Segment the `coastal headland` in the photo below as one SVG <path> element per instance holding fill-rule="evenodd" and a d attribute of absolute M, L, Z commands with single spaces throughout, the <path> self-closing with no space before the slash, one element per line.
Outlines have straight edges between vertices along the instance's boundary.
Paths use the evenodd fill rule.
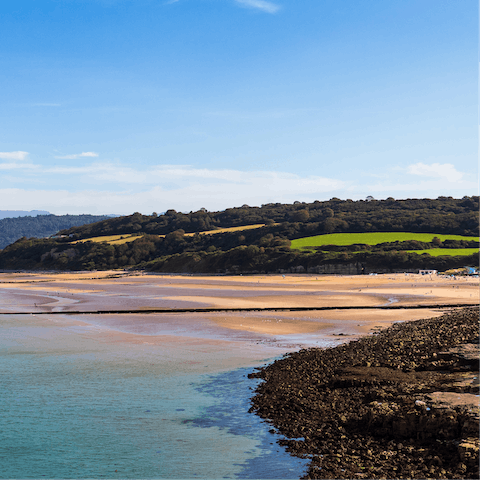
<path fill-rule="evenodd" d="M 297 275 L 208 276 L 150 274 L 111 271 L 105 272 L 53 273 L 34 272 L 0 273 L 0 315 L 15 331 L 14 348 L 41 347 L 45 339 L 59 338 L 52 348 L 70 349 L 66 342 L 84 342 L 106 348 L 139 349 L 157 355 L 163 372 L 215 372 L 267 363 L 283 354 L 290 355 L 254 375 L 265 379 L 253 401 L 254 409 L 288 439 L 283 441 L 292 454 L 311 457 L 310 478 L 471 478 L 477 445 L 458 436 L 478 428 L 478 416 L 472 416 L 445 396 L 435 400 L 451 406 L 437 408 L 427 396 L 443 391 L 441 385 L 450 384 L 446 391 L 468 394 L 478 410 L 475 381 L 463 378 L 464 386 L 459 386 L 458 375 L 471 374 L 471 366 L 459 372 L 447 370 L 463 362 L 462 352 L 446 352 L 452 347 L 478 341 L 478 278 L 407 274 L 367 275 L 363 276 Z M 27 324 L 34 336 L 27 338 L 22 327 Z M 453 453 L 460 459 L 457 463 L 444 460 Z M 458 314 L 457 305 L 473 305 Z M 292 378 L 286 381 L 284 369 L 291 370 Z M 400 441 L 393 432 L 399 429 L 404 433 Z M 441 425 L 431 421 L 432 415 L 443 420 Z M 415 325 L 414 330 L 403 330 L 402 325 Z M 423 430 L 418 430 L 418 422 L 428 422 Z M 368 442 L 364 442 L 365 427 L 369 433 Z"/>

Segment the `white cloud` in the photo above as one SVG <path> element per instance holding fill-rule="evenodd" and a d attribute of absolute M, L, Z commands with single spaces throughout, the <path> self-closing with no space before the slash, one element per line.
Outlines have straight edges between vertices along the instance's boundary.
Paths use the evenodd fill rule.
<path fill-rule="evenodd" d="M 18 160 L 22 161 L 28 156 L 28 152 L 22 151 L 15 151 L 11 152 L 0 152 L 0 159 Z"/>
<path fill-rule="evenodd" d="M 419 163 L 396 170 L 378 171 L 383 176 L 366 182 L 364 177 L 348 181 L 341 178 L 342 172 L 335 178 L 276 171 L 198 168 L 188 165 L 168 165 L 142 166 L 134 162 L 129 165 L 111 162 L 89 161 L 73 165 L 69 162 L 56 166 L 41 166 L 13 160 L 0 164 L 0 187 L 7 185 L 14 188 L 0 190 L 0 204 L 6 209 L 28 210 L 39 208 L 59 214 L 70 213 L 108 213 L 129 214 L 135 211 L 146 213 L 173 208 L 180 211 L 198 210 L 201 206 L 211 210 L 219 210 L 244 204 L 257 205 L 268 203 L 301 201 L 326 200 L 332 197 L 357 199 L 372 195 L 376 198 L 385 198 L 391 196 L 398 198 L 435 198 L 441 195 L 459 197 L 478 194 L 477 175 L 459 172 L 452 164 L 428 164 Z M 7 171 L 17 169 L 19 178 L 7 177 Z"/>
<path fill-rule="evenodd" d="M 24 170 L 31 170 L 39 168 L 37 167 L 39 166 L 30 163 L 6 162 L 4 163 L 0 163 L 0 171 L 19 169 Z"/>
<path fill-rule="evenodd" d="M 280 10 L 281 7 L 269 1 L 265 0 L 233 0 L 238 4 L 244 7 L 258 9 L 263 11 L 267 13 L 275 13 Z M 162 5 L 170 5 L 179 2 L 179 0 L 166 0 Z"/>
<path fill-rule="evenodd" d="M 255 8 L 263 11 L 267 13 L 275 13 L 280 10 L 281 7 L 271 2 L 263 0 L 235 0 L 236 3 L 242 6 L 250 8 Z"/>
<path fill-rule="evenodd" d="M 74 154 L 62 156 L 55 156 L 56 159 L 76 159 L 86 157 L 98 157 L 99 155 L 98 153 L 92 152 L 83 152 L 79 154 Z"/>
<path fill-rule="evenodd" d="M 451 196 L 455 198 L 460 198 L 466 195 L 478 195 L 477 173 L 458 171 L 454 164 L 448 163 L 435 163 L 427 164 L 420 162 L 404 167 L 393 167 L 382 173 L 382 181 L 376 179 L 375 183 L 357 182 L 349 187 L 352 194 L 351 198 L 364 198 L 368 195 L 372 195 L 376 198 L 385 198 L 391 196 L 398 198 L 436 198 L 440 196 Z"/>
<path fill-rule="evenodd" d="M 442 164 L 437 163 L 433 163 L 429 165 L 420 162 L 415 164 L 409 165 L 407 168 L 407 173 L 418 176 L 433 177 L 445 179 L 451 182 L 457 182 L 462 179 L 464 174 L 461 172 L 457 171 L 454 165 L 448 163 Z"/>
<path fill-rule="evenodd" d="M 162 165 L 151 169 L 139 170 L 119 165 L 98 163 L 80 167 L 58 167 L 43 170 L 51 186 L 55 173 L 57 185 L 67 185 L 66 175 L 75 179 L 75 187 L 71 189 L 63 187 L 32 190 L 21 188 L 0 189 L 0 204 L 7 209 L 25 209 L 30 205 L 50 211 L 57 214 L 74 213 L 116 213 L 127 214 L 137 211 L 148 213 L 154 211 L 162 211 L 172 208 L 182 211 L 198 210 L 201 206 L 213 211 L 244 204 L 257 205 L 273 202 L 291 203 L 295 200 L 314 200 L 338 195 L 339 190 L 346 187 L 346 183 L 340 180 L 314 176 L 302 176 L 290 173 L 261 171 L 247 172 L 236 170 L 220 170 L 198 169 L 187 166 Z M 86 185 L 84 191 L 72 191 L 82 186 Z"/>
<path fill-rule="evenodd" d="M 240 188 L 254 185 L 261 190 L 289 191 L 297 189 L 298 193 L 305 191 L 316 191 L 320 188 L 329 190 L 341 188 L 346 183 L 339 180 L 316 176 L 302 177 L 293 173 L 264 171 L 244 171 L 229 169 L 200 169 L 185 165 L 158 165 L 144 170 L 136 169 L 131 167 L 109 163 L 95 163 L 81 166 L 67 166 L 53 167 L 46 170 L 47 173 L 65 175 L 82 175 L 86 181 L 100 183 L 113 183 L 133 186 L 138 185 L 165 185 L 174 182 L 183 185 L 190 185 L 198 184 L 205 187 L 212 195 L 211 187 L 219 188 L 219 184 L 227 185 L 227 192 L 236 185 Z"/>

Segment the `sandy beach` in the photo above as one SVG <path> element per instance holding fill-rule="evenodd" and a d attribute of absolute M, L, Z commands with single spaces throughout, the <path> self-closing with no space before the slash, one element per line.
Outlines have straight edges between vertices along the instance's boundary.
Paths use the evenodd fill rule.
<path fill-rule="evenodd" d="M 131 274 L 115 271 L 104 272 L 56 273 L 0 273 L 0 313 L 22 312 L 43 314 L 78 311 L 82 312 L 190 308 L 270 308 L 373 307 L 365 309 L 296 312 L 288 311 L 189 313 L 184 314 L 160 313 L 114 315 L 81 315 L 76 320 L 101 327 L 104 336 L 121 341 L 134 343 L 140 341 L 135 335 L 149 335 L 149 343 L 168 344 L 187 338 L 202 338 L 204 342 L 242 342 L 252 346 L 274 346 L 286 350 L 306 346 L 323 346 L 326 340 L 336 342 L 366 334 L 397 322 L 441 315 L 441 309 L 419 309 L 379 310 L 374 307 L 389 305 L 404 306 L 439 305 L 467 303 L 479 304 L 478 278 L 394 274 L 358 276 L 277 275 L 265 276 L 204 276 Z"/>
<path fill-rule="evenodd" d="M 383 305 L 415 306 L 478 303 L 478 279 L 431 277 L 412 275 L 344 276 L 197 276 L 134 274 L 119 272 L 86 272 L 78 273 L 0 273 L 0 324 L 2 330 L 0 351 L 10 382 L 1 394 L 10 461 L 2 469 L 3 478 L 37 478 L 40 471 L 52 478 L 104 477 L 115 478 L 191 478 L 195 475 L 211 479 L 218 470 L 231 477 L 248 472 L 246 478 L 299 478 L 305 471 L 307 461 L 289 456 L 260 418 L 247 412 L 255 384 L 247 376 L 256 368 L 269 364 L 284 354 L 310 347 L 334 347 L 365 335 L 369 336 L 397 322 L 440 316 L 446 309 L 439 308 L 377 309 Z M 29 471 L 25 470 L 24 452 L 28 451 Z M 221 308 L 242 308 L 249 311 L 221 311 Z M 189 312 L 175 312 L 182 307 L 197 309 Z M 342 306 L 364 307 L 343 311 Z M 336 307 L 331 310 L 314 310 L 323 307 Z M 126 313 L 97 313 L 122 310 Z M 201 311 L 213 307 L 219 311 Z M 294 311 L 304 306 L 310 310 Z M 293 310 L 276 311 L 280 307 Z"/>
<path fill-rule="evenodd" d="M 276 275 L 266 276 L 198 276 L 133 274 L 115 271 L 105 272 L 58 273 L 0 273 L 0 313 L 24 312 L 29 313 L 69 312 L 76 311 L 87 312 L 136 309 L 217 308 L 260 308 L 375 307 L 384 305 L 413 306 L 417 305 L 476 304 L 480 302 L 479 278 L 394 274 L 359 276 Z M 356 337 L 399 321 L 412 320 L 440 315 L 441 309 L 417 309 L 381 310 L 365 309 L 296 312 L 292 311 L 190 313 L 181 315 L 157 313 L 148 314 L 82 317 L 79 321 L 88 323 L 92 321 L 105 329 L 103 335 L 118 339 L 121 332 L 123 342 L 137 342 L 136 334 L 149 335 L 149 343 L 170 343 L 189 336 L 215 342 L 241 341 L 253 345 L 286 345 L 290 348 L 317 345 L 319 336 L 338 342 L 342 336 Z"/>

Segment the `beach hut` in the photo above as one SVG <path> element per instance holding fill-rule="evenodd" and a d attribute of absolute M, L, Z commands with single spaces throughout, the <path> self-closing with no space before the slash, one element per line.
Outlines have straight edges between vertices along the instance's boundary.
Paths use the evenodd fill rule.
<path fill-rule="evenodd" d="M 422 275 L 435 275 L 437 274 L 437 270 L 419 270 L 419 274 Z"/>

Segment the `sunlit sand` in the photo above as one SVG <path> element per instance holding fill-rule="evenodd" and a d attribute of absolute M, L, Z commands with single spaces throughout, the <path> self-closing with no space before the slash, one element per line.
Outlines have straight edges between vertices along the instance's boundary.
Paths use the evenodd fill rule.
<path fill-rule="evenodd" d="M 96 324 L 97 330 L 91 333 L 99 340 L 149 345 L 167 345 L 173 349 L 183 342 L 181 349 L 188 349 L 186 342 L 198 342 L 213 349 L 221 350 L 227 345 L 235 345 L 245 358 L 257 359 L 265 354 L 264 348 L 277 348 L 276 353 L 304 346 L 323 346 L 327 340 L 339 342 L 383 328 L 395 322 L 441 315 L 440 309 L 416 309 L 380 310 L 375 308 L 343 310 L 217 312 L 201 313 L 202 308 L 236 308 L 251 309 L 270 308 L 374 307 L 388 305 L 409 306 L 457 304 L 464 303 L 479 304 L 478 278 L 431 276 L 396 274 L 359 276 L 279 275 L 231 276 L 207 276 L 132 274 L 120 271 L 105 272 L 57 273 L 0 273 L 0 313 L 42 313 L 42 322 L 53 322 L 54 318 L 47 313 L 92 312 L 92 315 L 55 317 L 56 324 L 74 319 L 86 325 Z M 165 313 L 123 314 L 94 316 L 95 311 L 164 309 L 173 310 L 178 308 L 197 308 L 199 313 L 169 314 Z"/>

